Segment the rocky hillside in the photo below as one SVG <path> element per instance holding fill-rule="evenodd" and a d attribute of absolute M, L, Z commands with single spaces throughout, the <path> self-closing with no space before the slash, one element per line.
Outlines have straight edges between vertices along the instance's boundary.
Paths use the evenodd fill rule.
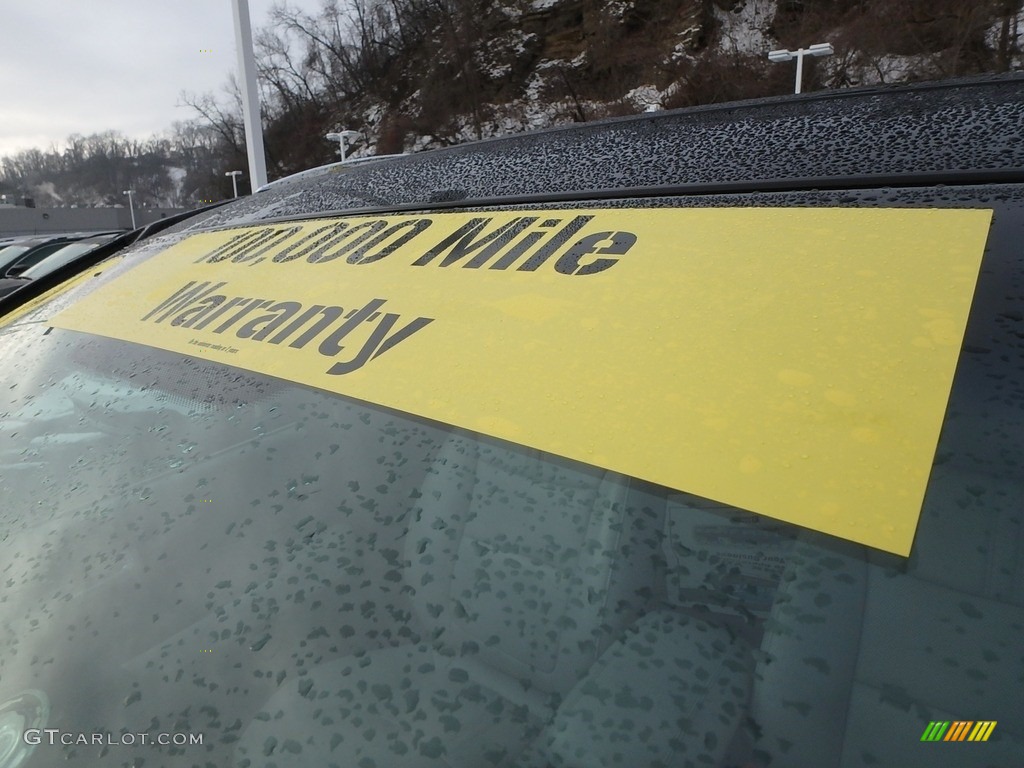
<path fill-rule="evenodd" d="M 766 51 L 830 41 L 836 50 L 834 57 L 806 60 L 804 90 L 943 78 L 978 73 L 1022 68 L 1020 32 L 1024 14 L 1018 0 L 520 0 L 439 0 L 425 35 L 382 69 L 379 84 L 337 104 L 328 114 L 337 124 L 360 129 L 368 136 L 366 151 L 410 150 L 568 121 L 791 92 L 795 65 L 769 63 Z M 297 39 L 319 20 L 309 18 L 289 26 L 287 13 L 280 18 Z"/>

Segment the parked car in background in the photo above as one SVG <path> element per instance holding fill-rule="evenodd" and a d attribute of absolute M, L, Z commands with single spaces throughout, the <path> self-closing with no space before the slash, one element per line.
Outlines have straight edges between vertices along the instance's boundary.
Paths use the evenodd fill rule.
<path fill-rule="evenodd" d="M 0 298 L 24 286 L 26 282 L 46 275 L 72 262 L 78 258 L 113 240 L 118 233 L 109 233 L 82 238 L 74 241 L 65 241 L 60 243 L 60 247 L 47 254 L 48 247 L 44 246 L 27 252 L 7 270 L 6 276 L 0 279 Z"/>
<path fill-rule="evenodd" d="M 75 242 L 86 235 L 74 235 L 41 236 L 22 239 L 0 248 L 0 277 L 7 277 L 11 271 L 15 269 L 15 274 L 62 248 L 66 245 Z"/>
<path fill-rule="evenodd" d="M 6 768 L 127 765 L 268 767 L 706 766 L 754 768 L 979 767 L 1017 765 L 1024 750 L 1024 250 L 1024 76 L 853 90 L 616 119 L 460 146 L 301 177 L 188 220 L 56 285 L 51 274 L 0 300 L 0 712 Z"/>

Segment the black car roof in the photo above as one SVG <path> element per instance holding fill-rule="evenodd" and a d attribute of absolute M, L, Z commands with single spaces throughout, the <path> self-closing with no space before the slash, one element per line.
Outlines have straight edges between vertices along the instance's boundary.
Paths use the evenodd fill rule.
<path fill-rule="evenodd" d="M 1014 74 L 908 86 L 847 89 L 639 115 L 503 137 L 349 167 L 326 170 L 323 175 L 288 181 L 186 223 L 187 228 L 229 225 L 329 211 L 461 207 L 478 203 L 498 204 L 676 194 L 694 194 L 1024 181 L 1024 74 Z"/>

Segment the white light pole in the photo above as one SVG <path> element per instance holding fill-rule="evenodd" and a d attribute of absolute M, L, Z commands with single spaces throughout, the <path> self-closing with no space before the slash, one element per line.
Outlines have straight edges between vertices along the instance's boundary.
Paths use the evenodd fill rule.
<path fill-rule="evenodd" d="M 234 199 L 238 197 L 237 181 L 237 177 L 243 173 L 239 170 L 234 170 L 225 173 L 225 176 L 229 176 L 232 178 Z"/>
<path fill-rule="evenodd" d="M 131 215 L 132 229 L 136 229 L 136 221 L 134 212 L 133 197 L 133 190 L 125 190 L 122 194 L 128 196 L 130 212 Z"/>
<path fill-rule="evenodd" d="M 339 152 L 341 157 L 341 161 L 344 162 L 346 155 L 346 141 L 351 141 L 362 136 L 359 132 L 351 130 L 345 130 L 338 132 L 334 132 L 326 134 L 325 138 L 329 140 L 339 142 Z"/>
<path fill-rule="evenodd" d="M 250 180 L 253 193 L 267 183 L 267 174 L 254 58 L 248 0 L 232 0 L 241 94 L 243 105 L 243 115 Z"/>
<path fill-rule="evenodd" d="M 768 59 L 773 62 L 785 62 L 797 58 L 794 94 L 800 94 L 802 90 L 803 58 L 809 55 L 820 57 L 831 55 L 835 52 L 831 43 L 821 43 L 812 45 L 805 49 L 801 48 L 792 52 L 786 49 L 775 50 L 768 52 Z"/>

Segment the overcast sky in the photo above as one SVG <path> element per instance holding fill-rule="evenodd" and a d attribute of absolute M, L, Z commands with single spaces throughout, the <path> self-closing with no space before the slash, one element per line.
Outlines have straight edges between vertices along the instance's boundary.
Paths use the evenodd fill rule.
<path fill-rule="evenodd" d="M 178 106 L 180 92 L 220 92 L 230 72 L 237 70 L 231 0 L 0 0 L 0 157 L 28 148 L 48 149 L 52 143 L 62 146 L 69 135 L 114 130 L 142 139 L 169 128 L 174 121 L 196 117 L 192 109 Z M 253 29 L 265 26 L 273 0 L 249 0 Z M 320 7 L 319 0 L 289 0 L 289 5 L 313 11 Z"/>

